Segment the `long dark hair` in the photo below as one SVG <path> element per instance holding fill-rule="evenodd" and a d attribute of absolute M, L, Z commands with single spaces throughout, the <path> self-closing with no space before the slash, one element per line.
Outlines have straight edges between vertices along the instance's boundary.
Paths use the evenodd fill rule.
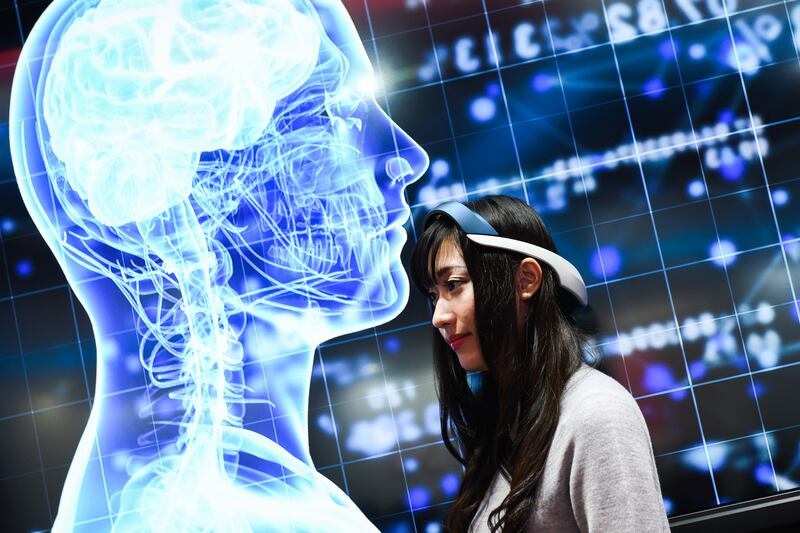
<path fill-rule="evenodd" d="M 569 314 L 575 303 L 560 290 L 557 278 L 551 268 L 540 262 L 543 273 L 540 288 L 530 301 L 524 320 L 518 320 L 514 274 L 524 255 L 473 244 L 452 220 L 440 215 L 419 237 L 411 262 L 412 280 L 424 294 L 434 285 L 435 258 L 443 242 L 450 241 L 459 246 L 473 284 L 477 333 L 482 353 L 488 367 L 480 387 L 473 392 L 454 352 L 438 333 L 434 331 L 434 362 L 442 436 L 448 450 L 465 467 L 463 479 L 447 520 L 447 530 L 453 532 L 467 531 L 495 474 L 503 470 L 509 476 L 510 492 L 503 502 L 490 516 L 491 531 L 523 531 L 530 516 L 548 452 L 559 420 L 559 406 L 566 382 L 579 366 L 586 336 Z M 540 216 L 520 199 L 504 196 L 488 196 L 465 205 L 482 216 L 504 237 L 525 241 L 557 252 L 552 238 Z"/>

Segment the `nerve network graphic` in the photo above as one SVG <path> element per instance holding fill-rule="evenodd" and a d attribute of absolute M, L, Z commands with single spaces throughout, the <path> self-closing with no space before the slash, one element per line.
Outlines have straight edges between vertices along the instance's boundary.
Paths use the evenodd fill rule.
<path fill-rule="evenodd" d="M 91 413 L 62 492 L 54 531 L 362 531 L 375 529 L 341 489 L 313 469 L 307 435 L 309 382 L 315 347 L 326 339 L 382 323 L 397 315 L 407 300 L 408 284 L 399 259 L 409 212 L 402 191 L 428 168 L 428 155 L 377 106 L 373 70 L 349 16 L 339 0 L 55 0 L 27 39 L 13 80 L 10 137 L 14 167 L 25 204 L 91 318 L 98 352 L 96 387 Z"/>

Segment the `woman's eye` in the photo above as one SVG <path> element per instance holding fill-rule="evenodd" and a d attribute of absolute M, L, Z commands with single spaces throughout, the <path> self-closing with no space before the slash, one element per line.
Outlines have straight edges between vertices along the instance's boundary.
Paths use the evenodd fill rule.
<path fill-rule="evenodd" d="M 445 283 L 445 287 L 446 287 L 448 291 L 452 291 L 456 289 L 463 282 L 460 280 L 450 280 Z"/>
<path fill-rule="evenodd" d="M 427 297 L 428 299 L 431 303 L 435 304 L 435 303 L 437 299 L 437 295 L 435 292 L 431 291 L 427 293 Z"/>

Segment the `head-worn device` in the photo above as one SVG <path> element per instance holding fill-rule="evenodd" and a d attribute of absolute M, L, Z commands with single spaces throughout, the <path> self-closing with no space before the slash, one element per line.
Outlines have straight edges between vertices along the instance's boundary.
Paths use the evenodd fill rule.
<path fill-rule="evenodd" d="M 439 215 L 444 215 L 451 219 L 465 232 L 468 239 L 480 245 L 518 252 L 543 262 L 552 268 L 556 274 L 561 287 L 576 298 L 580 305 L 585 307 L 588 303 L 588 297 L 585 284 L 578 270 L 567 260 L 553 252 L 544 248 L 524 241 L 502 237 L 484 218 L 459 202 L 451 201 L 442 204 L 433 209 L 426 217 L 424 224 L 425 229 Z"/>

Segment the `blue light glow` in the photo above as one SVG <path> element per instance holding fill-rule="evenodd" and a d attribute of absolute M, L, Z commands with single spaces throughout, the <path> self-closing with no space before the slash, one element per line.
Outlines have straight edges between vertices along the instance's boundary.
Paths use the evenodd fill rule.
<path fill-rule="evenodd" d="M 725 239 L 720 239 L 720 240 L 712 244 L 709 250 L 709 256 L 717 266 L 723 267 L 732 265 L 736 260 L 737 249 L 735 245 L 731 240 Z"/>
<path fill-rule="evenodd" d="M 558 84 L 558 80 L 552 76 L 548 74 L 544 73 L 540 73 L 535 75 L 532 81 L 532 86 L 535 91 L 539 93 L 543 93 L 548 91 L 552 88 Z"/>
<path fill-rule="evenodd" d="M 787 204 L 789 200 L 789 196 L 788 192 L 784 189 L 777 189 L 772 192 L 772 197 L 774 205 L 779 206 L 783 206 Z"/>
<path fill-rule="evenodd" d="M 31 262 L 27 259 L 23 259 L 18 262 L 15 269 L 17 276 L 24 278 L 28 278 L 32 275 L 33 271 L 33 266 Z"/>
<path fill-rule="evenodd" d="M 664 88 L 664 84 L 660 78 L 652 78 L 643 84 L 643 89 L 649 98 L 654 99 L 660 98 L 663 94 Z"/>
<path fill-rule="evenodd" d="M 430 491 L 424 487 L 414 487 L 409 489 L 409 497 L 411 508 L 411 510 L 419 509 L 428 506 L 431 498 Z"/>
<path fill-rule="evenodd" d="M 71 280 L 98 279 L 105 289 L 89 291 L 84 284 L 74 283 L 99 338 L 114 337 L 114 353 L 98 346 L 97 400 L 69 470 L 53 531 L 71 531 L 76 525 L 101 519 L 116 531 L 376 531 L 373 525 L 338 487 L 315 470 L 308 450 L 308 393 L 316 346 L 328 339 L 384 323 L 398 315 L 408 299 L 408 283 L 399 260 L 409 213 L 403 190 L 427 170 L 428 156 L 376 105 L 374 72 L 343 4 L 302 0 L 234 0 L 220 4 L 182 0 L 57 0 L 51 3 L 26 41 L 15 73 L 11 107 L 11 153 L 20 190 L 33 218 Z M 381 368 L 373 362 L 364 366 L 356 356 L 348 362 L 327 361 L 331 381 L 352 379 Z M 310 419 L 323 433 L 334 434 L 333 419 L 328 412 Z M 348 439 L 358 447 L 374 437 L 372 424 Z M 378 419 L 380 433 L 393 435 L 391 420 Z M 423 505 L 426 495 L 415 490 L 412 502 Z M 21 276 L 31 272 L 30 262 L 16 266 Z M 94 475 L 96 458 L 101 457 L 103 476 Z M 112 457 L 128 457 L 123 467 Z"/>
<path fill-rule="evenodd" d="M 457 493 L 460 483 L 460 479 L 458 475 L 454 473 L 448 473 L 443 476 L 440 483 L 441 488 L 446 497 L 453 497 Z"/>
<path fill-rule="evenodd" d="M 702 180 L 693 180 L 693 181 L 689 183 L 688 190 L 689 195 L 693 198 L 697 198 L 701 197 L 705 194 L 706 190 L 705 186 Z"/>
<path fill-rule="evenodd" d="M 497 109 L 497 107 L 493 99 L 486 97 L 479 97 L 474 99 L 470 105 L 470 114 L 477 122 L 486 122 L 492 120 L 495 116 Z"/>
<path fill-rule="evenodd" d="M 593 253 L 590 263 L 590 267 L 592 271 L 596 276 L 601 278 L 605 275 L 606 279 L 612 277 L 620 272 L 622 265 L 622 256 L 618 248 L 609 245 L 601 247 Z"/>

